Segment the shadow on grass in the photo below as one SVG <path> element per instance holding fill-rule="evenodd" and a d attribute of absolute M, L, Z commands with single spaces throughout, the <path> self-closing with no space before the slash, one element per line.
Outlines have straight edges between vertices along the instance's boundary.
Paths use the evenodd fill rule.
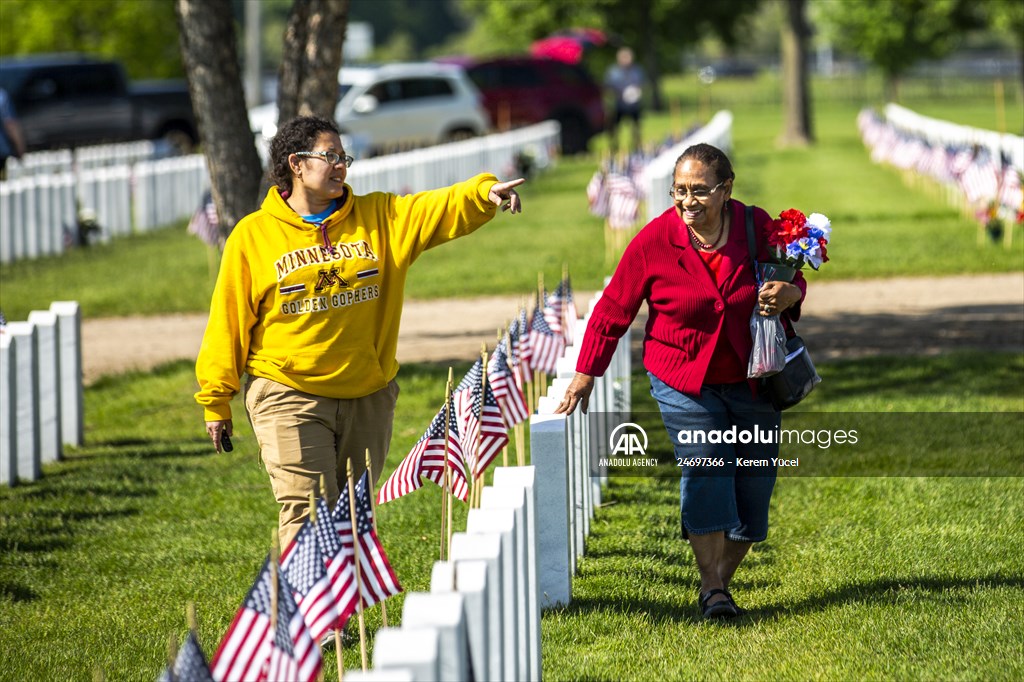
<path fill-rule="evenodd" d="M 921 591 L 937 595 L 945 595 L 952 590 L 1009 588 L 1024 589 L 1024 575 L 994 575 L 971 577 L 926 576 L 900 578 L 888 578 L 850 584 L 824 591 L 819 595 L 758 609 L 748 609 L 744 615 L 734 619 L 705 621 L 698 613 L 695 591 L 692 601 L 676 602 L 623 598 L 577 597 L 567 606 L 554 611 L 565 616 L 582 616 L 610 612 L 626 614 L 633 613 L 645 613 L 655 622 L 685 623 L 694 624 L 705 622 L 728 627 L 749 627 L 764 621 L 776 620 L 781 617 L 823 612 L 830 607 L 854 603 L 885 605 L 894 603 L 894 594 Z M 737 594 L 742 607 L 742 597 L 737 589 Z"/>
<path fill-rule="evenodd" d="M 23 585 L 5 580 L 0 580 L 0 601 L 7 600 L 14 602 L 18 602 L 31 601 L 36 599 L 40 596 L 35 591 Z"/>

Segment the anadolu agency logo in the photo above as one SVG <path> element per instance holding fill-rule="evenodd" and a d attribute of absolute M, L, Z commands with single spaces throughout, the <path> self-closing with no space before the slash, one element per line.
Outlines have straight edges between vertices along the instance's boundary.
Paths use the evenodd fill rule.
<path fill-rule="evenodd" d="M 648 437 L 644 429 L 636 423 L 627 422 L 619 424 L 609 435 L 609 442 L 610 456 L 599 458 L 599 467 L 618 466 L 657 466 L 657 459 L 646 457 L 646 450 L 648 446 Z"/>

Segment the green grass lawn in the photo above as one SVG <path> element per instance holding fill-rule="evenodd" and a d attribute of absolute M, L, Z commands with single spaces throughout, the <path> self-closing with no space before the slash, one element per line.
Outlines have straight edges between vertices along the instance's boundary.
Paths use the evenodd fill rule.
<path fill-rule="evenodd" d="M 696 617 L 697 576 L 688 548 L 678 537 L 678 490 L 675 478 L 624 478 L 612 476 L 573 586 L 573 603 L 543 615 L 544 676 L 549 679 L 820 678 L 1015 679 L 1024 671 L 1020 654 L 1024 633 L 1024 560 L 1021 555 L 1024 488 L 1019 477 L 923 478 L 786 477 L 780 480 L 773 503 L 773 528 L 769 540 L 756 548 L 734 582 L 736 596 L 753 614 L 727 626 L 702 623 Z M 276 522 L 276 507 L 248 425 L 239 419 L 234 454 L 212 455 L 191 402 L 195 379 L 188 363 L 173 363 L 153 372 L 104 379 L 86 391 L 86 446 L 69 453 L 65 461 L 47 466 L 41 481 L 0 492 L 0 648 L 5 654 L 0 680 L 89 679 L 97 665 L 112 679 L 154 679 L 160 669 L 169 633 L 184 634 L 186 602 L 197 603 L 200 640 L 211 656 L 259 568 Z M 809 410 L 917 410 L 932 396 L 931 377 L 946 376 L 963 389 L 957 410 L 1024 410 L 1020 381 L 1024 356 L 963 353 L 945 358 L 862 360 L 823 365 L 825 379 Z M 428 590 L 430 567 L 438 555 L 439 489 L 431 485 L 379 509 L 381 536 L 406 591 Z M 440 401 L 446 367 L 407 365 L 401 373 L 402 392 L 388 467 L 394 467 L 419 436 Z M 864 397 L 857 388 L 894 369 L 904 378 Z M 634 382 L 634 410 L 653 412 L 642 372 Z M 390 624 L 400 621 L 402 596 L 387 601 Z M 381 625 L 379 607 L 366 614 L 371 635 Z M 358 650 L 347 646 L 346 667 L 358 668 Z M 334 653 L 327 653 L 326 679 L 336 679 Z M 455 529 L 464 528 L 465 509 L 458 504 Z"/>

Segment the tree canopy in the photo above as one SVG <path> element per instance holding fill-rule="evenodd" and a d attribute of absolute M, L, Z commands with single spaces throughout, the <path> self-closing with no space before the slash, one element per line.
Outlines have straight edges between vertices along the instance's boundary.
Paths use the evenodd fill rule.
<path fill-rule="evenodd" d="M 975 0 L 859 0 L 855 2 L 826 2 L 821 4 L 821 16 L 837 46 L 855 52 L 878 67 L 890 84 L 894 84 L 920 60 L 944 58 L 955 49 L 968 31 L 982 27 L 985 23 L 980 4 Z"/>
<path fill-rule="evenodd" d="M 0 0 L 0 53 L 7 55 L 46 52 L 79 52 L 116 59 L 122 63 L 131 78 L 181 78 L 184 72 L 178 48 L 177 27 L 173 4 L 165 0 L 133 0 L 129 2 L 98 2 L 94 0 Z"/>

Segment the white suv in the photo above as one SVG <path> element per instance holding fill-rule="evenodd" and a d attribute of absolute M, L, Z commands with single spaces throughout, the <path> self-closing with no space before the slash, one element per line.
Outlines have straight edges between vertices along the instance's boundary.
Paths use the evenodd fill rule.
<path fill-rule="evenodd" d="M 482 102 L 482 97 L 460 66 L 432 63 L 397 63 L 374 67 L 343 67 L 339 73 L 340 94 L 335 111 L 335 119 L 346 142 L 346 150 L 358 156 L 390 149 L 436 144 L 484 134 L 489 130 L 490 121 Z M 265 143 L 277 132 L 277 105 L 272 103 L 250 109 L 249 120 L 261 151 L 265 153 Z"/>

